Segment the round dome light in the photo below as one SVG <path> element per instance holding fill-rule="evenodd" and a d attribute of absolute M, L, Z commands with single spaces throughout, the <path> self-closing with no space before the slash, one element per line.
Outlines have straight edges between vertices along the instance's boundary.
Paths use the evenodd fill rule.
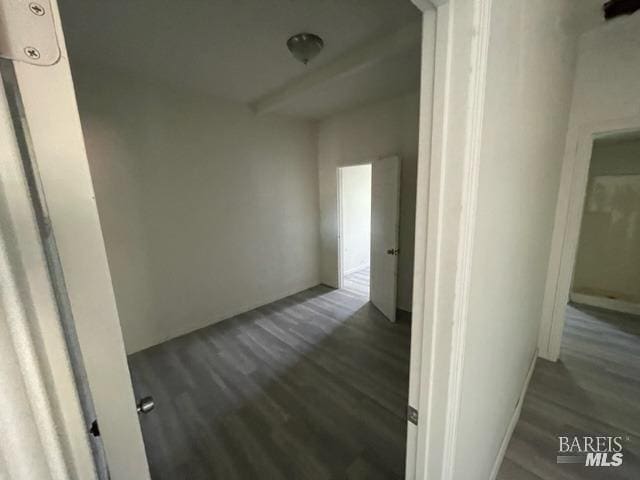
<path fill-rule="evenodd" d="M 310 33 L 301 33 L 294 35 L 287 40 L 287 47 L 295 58 L 306 65 L 311 60 L 320 53 L 324 45 L 323 40 L 317 35 Z"/>

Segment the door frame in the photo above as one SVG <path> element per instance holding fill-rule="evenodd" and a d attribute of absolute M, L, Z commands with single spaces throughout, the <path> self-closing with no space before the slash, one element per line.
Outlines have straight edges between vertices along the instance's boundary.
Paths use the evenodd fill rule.
<path fill-rule="evenodd" d="M 422 62 L 428 51 L 434 52 L 434 68 L 421 68 L 421 84 L 415 246 L 410 373 L 409 405 L 418 411 L 417 426 L 408 421 L 406 479 L 452 480 L 457 440 L 457 424 L 460 404 L 474 236 L 484 111 L 492 0 L 412 0 L 423 12 Z M 428 34 L 428 26 L 433 23 L 437 26 L 433 35 Z"/>
<path fill-rule="evenodd" d="M 565 322 L 565 311 L 569 298 L 577 253 L 593 146 L 594 142 L 599 139 L 621 134 L 640 131 L 640 114 L 635 116 L 585 124 L 574 134 L 568 136 L 562 168 L 548 270 L 547 274 L 538 346 L 541 357 L 556 362 L 560 354 L 562 338 Z"/>
<path fill-rule="evenodd" d="M 434 63 L 422 67 L 421 80 L 412 334 L 411 341 L 409 404 L 419 411 L 417 425 L 408 422 L 406 479 L 451 480 L 456 441 L 457 421 L 465 344 L 465 330 L 477 194 L 491 6 L 493 0 L 411 0 L 423 13 L 422 52 L 436 53 Z M 114 381 L 111 393 L 90 382 L 98 418 L 120 418 L 116 425 L 100 424 L 113 480 L 129 478 L 149 479 L 149 474 L 127 364 L 81 129 L 56 0 L 51 0 L 62 54 L 60 61 L 52 67 L 36 67 L 15 62 L 16 75 L 24 100 L 26 117 L 31 129 L 33 145 L 48 203 L 72 310 L 81 342 L 87 346 L 82 352 L 88 370 L 106 369 L 91 352 L 107 350 L 118 354 L 109 369 Z M 119 428 L 129 429 L 126 436 Z"/>

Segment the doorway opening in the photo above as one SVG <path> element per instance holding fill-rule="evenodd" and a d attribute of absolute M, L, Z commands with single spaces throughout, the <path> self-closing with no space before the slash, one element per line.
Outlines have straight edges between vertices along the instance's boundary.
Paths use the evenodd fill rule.
<path fill-rule="evenodd" d="M 371 164 L 359 165 L 339 168 L 339 212 L 340 216 L 339 223 L 339 246 L 340 250 L 339 259 L 340 284 L 341 288 L 368 299 L 370 298 L 371 234 Z"/>
<path fill-rule="evenodd" d="M 621 368 L 640 355 L 640 132 L 623 132 L 596 138 L 593 142 L 579 224 L 579 230 L 562 335 L 560 356 L 563 361 L 569 361 L 576 355 L 586 355 L 594 362 L 602 362 L 603 374 L 610 375 L 610 371 L 604 367 L 613 357 Z M 598 364 L 588 367 L 589 374 L 598 369 Z"/>
<path fill-rule="evenodd" d="M 636 392 L 628 389 L 628 378 L 637 378 L 640 373 L 638 361 L 640 357 L 640 132 L 627 130 L 604 134 L 596 133 L 585 138 L 578 151 L 578 167 L 567 217 L 561 254 L 563 266 L 557 280 L 555 304 L 549 336 L 551 348 L 558 362 L 539 361 L 527 395 L 534 393 L 537 400 L 536 412 L 544 412 L 544 424 L 552 431 L 562 431 L 567 435 L 581 435 L 585 431 L 616 432 L 622 440 L 624 449 L 637 453 L 633 446 L 625 442 L 639 427 L 638 422 L 628 420 L 640 418 Z M 580 428 L 567 431 L 566 415 L 571 416 Z M 524 411 L 522 417 L 526 422 L 528 413 Z M 613 396 L 603 392 L 617 392 Z"/>
<path fill-rule="evenodd" d="M 63 16 L 91 177 L 129 371 L 139 414 L 138 446 L 143 440 L 151 478 L 298 478 L 310 475 L 319 478 L 352 476 L 398 478 L 405 474 L 408 424 L 405 416 L 409 387 L 411 323 L 396 320 L 396 303 L 406 313 L 411 310 L 421 101 L 422 14 L 410 1 L 393 7 L 347 1 L 328 10 L 314 2 L 276 2 L 282 9 L 267 9 L 257 0 L 239 4 L 203 3 L 196 13 L 172 6 L 157 11 L 157 21 L 149 23 L 146 8 L 125 13 L 92 1 L 85 12 L 65 1 Z M 367 166 L 345 168 L 345 183 L 353 172 L 366 178 L 344 211 L 350 241 L 340 282 L 337 274 L 336 167 L 350 167 L 368 158 Z M 311 32 L 321 32 L 327 47 L 304 68 L 288 51 L 282 39 L 303 31 L 301 21 L 312 13 Z M 113 38 L 137 37 L 145 24 L 160 56 L 143 62 L 131 50 L 97 54 L 98 43 L 108 46 Z M 122 444 L 105 440 L 105 451 L 120 453 Z M 211 54 L 199 56 L 188 45 L 206 45 Z M 175 24 L 186 44 L 175 45 L 175 30 L 161 27 Z M 102 37 L 86 54 L 95 30 Z M 433 49 L 426 49 L 426 65 L 433 65 Z M 336 287 L 345 280 L 357 294 Z M 165 69 L 166 55 L 180 60 Z M 94 372 L 92 381 L 105 382 L 102 372 Z M 427 24 L 426 32 L 432 36 L 436 24 Z"/>
<path fill-rule="evenodd" d="M 571 302 L 606 309 L 616 312 L 640 315 L 640 135 L 628 137 L 596 139 L 593 146 L 582 216 L 578 246 L 574 267 L 572 285 L 569 297 Z"/>
<path fill-rule="evenodd" d="M 640 294 L 638 290 L 640 274 L 640 132 L 634 128 L 591 133 L 581 141 L 577 150 L 578 173 L 571 189 L 566 219 L 559 227 L 563 237 L 558 260 L 558 276 L 553 280 L 554 296 L 549 327 L 541 331 L 542 339 L 548 338 L 548 354 L 551 359 L 558 358 L 565 343 L 571 317 L 584 317 L 573 310 L 577 307 L 636 317 L 640 314 Z"/>
<path fill-rule="evenodd" d="M 389 321 L 395 322 L 397 315 L 398 265 L 400 232 L 400 191 L 401 185 L 400 158 L 396 156 L 375 159 L 371 164 L 342 167 L 338 169 L 338 244 L 339 248 L 338 261 L 339 286 L 369 300 Z"/>

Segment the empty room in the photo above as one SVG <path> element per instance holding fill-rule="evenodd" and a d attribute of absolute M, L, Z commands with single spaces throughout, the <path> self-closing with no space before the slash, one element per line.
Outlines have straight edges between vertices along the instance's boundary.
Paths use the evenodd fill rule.
<path fill-rule="evenodd" d="M 179 2 L 76 0 L 0 0 L 0 480 L 199 480 L 218 479 L 399 480 L 634 480 L 640 477 L 640 167 L 640 0 L 186 0 Z"/>
<path fill-rule="evenodd" d="M 400 477 L 404 474 L 415 204 L 421 31 L 421 12 L 409 2 L 391 9 L 388 1 L 362 2 L 200 2 L 155 8 L 148 1 L 131 4 L 62 1 L 61 10 L 91 174 L 151 478 L 257 478 Z"/>

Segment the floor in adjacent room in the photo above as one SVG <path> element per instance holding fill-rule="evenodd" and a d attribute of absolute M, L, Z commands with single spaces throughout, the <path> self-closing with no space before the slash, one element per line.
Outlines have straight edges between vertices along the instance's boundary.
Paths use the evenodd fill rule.
<path fill-rule="evenodd" d="M 343 288 L 353 292 L 367 299 L 370 297 L 370 267 L 366 266 L 345 276 L 343 280 Z"/>
<path fill-rule="evenodd" d="M 368 297 L 346 289 L 336 290 L 319 286 L 130 356 L 129 360 L 136 396 L 154 395 L 156 409 L 140 418 L 153 479 L 348 479 L 403 479 L 406 436 L 405 412 L 407 403 L 410 343 L 410 324 L 405 321 L 392 324 L 368 302 Z"/>
<path fill-rule="evenodd" d="M 567 306 L 567 316 L 559 362 L 555 363 L 539 359 L 524 402 L 521 416 L 507 450 L 499 475 L 497 480 L 590 480 L 640 479 L 640 317 L 577 305 Z M 619 435 L 623 437 L 623 464 L 618 467 L 588 467 L 576 464 L 556 464 L 559 444 L 558 435 Z"/>

